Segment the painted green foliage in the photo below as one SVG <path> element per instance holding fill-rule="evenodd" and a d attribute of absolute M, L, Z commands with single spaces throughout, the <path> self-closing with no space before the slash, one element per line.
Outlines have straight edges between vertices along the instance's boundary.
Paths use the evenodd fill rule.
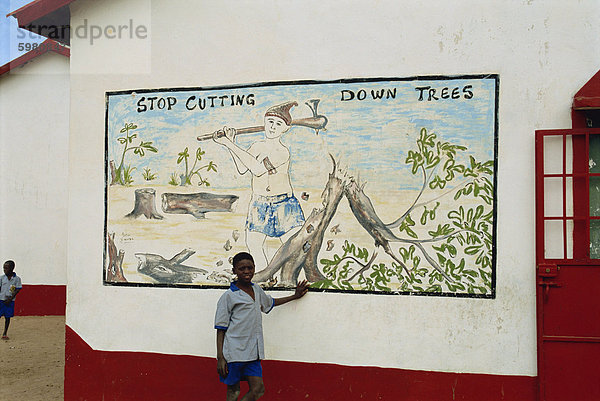
<path fill-rule="evenodd" d="M 124 165 L 126 153 L 131 151 L 140 157 L 144 157 L 147 152 L 157 153 L 157 148 L 152 145 L 152 141 L 146 141 L 141 140 L 139 145 L 135 146 L 132 146 L 134 140 L 137 136 L 137 134 L 129 132 L 139 128 L 135 123 L 125 123 L 123 128 L 119 132 L 126 135 L 116 139 L 123 146 L 123 149 L 119 166 L 115 169 L 112 184 L 129 185 L 135 181 L 132 176 L 132 172 L 137 168 L 130 165 Z"/>
<path fill-rule="evenodd" d="M 467 152 L 467 147 L 438 140 L 437 135 L 422 128 L 416 142 L 417 148 L 409 151 L 405 161 L 411 168 L 412 174 L 422 176 L 422 187 L 411 205 L 391 227 L 398 229 L 397 251 L 404 266 L 393 261 L 389 264 L 376 263 L 376 254 L 371 255 L 367 249 L 348 242 L 343 245 L 343 255 L 335 254 L 332 259 L 321 259 L 322 267 L 327 279 L 314 284 L 313 287 L 350 290 L 417 292 L 443 292 L 477 294 L 488 294 L 492 293 L 493 213 L 493 184 L 494 160 L 480 161 L 469 155 L 467 162 L 461 162 L 460 156 Z M 435 194 L 427 201 L 420 200 L 435 190 Z"/>
<path fill-rule="evenodd" d="M 210 186 L 208 179 L 202 176 L 200 172 L 205 169 L 207 173 L 212 172 L 217 172 L 217 166 L 211 159 L 207 164 L 197 167 L 197 163 L 202 161 L 205 152 L 199 147 L 196 149 L 195 156 L 193 163 L 190 168 L 189 162 L 190 156 L 188 148 L 187 146 L 182 152 L 178 153 L 177 164 L 184 163 L 185 169 L 185 173 L 180 175 L 180 182 L 177 181 L 177 173 L 173 173 L 168 184 L 175 185 L 192 185 L 192 179 L 195 175 L 198 179 L 198 186 Z"/>
<path fill-rule="evenodd" d="M 125 123 L 123 127 L 119 131 L 125 136 L 117 137 L 117 142 L 123 146 L 119 165 L 113 171 L 113 178 L 111 184 L 117 184 L 126 186 L 131 185 L 134 181 L 132 173 L 137 168 L 125 163 L 125 156 L 131 151 L 141 158 L 147 155 L 147 152 L 157 153 L 158 151 L 151 141 L 145 141 L 141 140 L 137 146 L 133 145 L 134 141 L 138 134 L 131 132 L 139 127 L 134 123 Z M 198 167 L 198 162 L 201 162 L 205 153 L 199 146 L 196 150 L 193 162 L 190 167 L 190 156 L 188 146 L 183 151 L 178 153 L 177 164 L 184 164 L 185 170 L 184 174 L 172 173 L 169 180 L 169 185 L 191 185 L 194 177 L 198 177 L 198 185 L 210 186 L 210 183 L 206 177 L 201 175 L 201 171 L 212 172 L 217 172 L 217 165 L 212 161 Z M 142 176 L 145 181 L 152 181 L 159 177 L 157 173 L 152 171 L 151 167 L 145 167 L 142 172 Z"/>
<path fill-rule="evenodd" d="M 155 180 L 157 178 L 157 174 L 152 172 L 150 168 L 149 167 L 145 167 L 147 168 L 144 168 L 142 175 L 144 179 L 144 180 L 149 181 Z"/>

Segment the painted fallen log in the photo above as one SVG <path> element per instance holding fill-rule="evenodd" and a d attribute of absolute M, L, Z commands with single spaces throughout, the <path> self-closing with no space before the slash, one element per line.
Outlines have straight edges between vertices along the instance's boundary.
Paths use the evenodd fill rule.
<path fill-rule="evenodd" d="M 178 214 L 190 214 L 198 219 L 205 218 L 206 212 L 231 212 L 233 203 L 237 201 L 239 197 L 235 195 L 224 195 L 202 192 L 198 193 L 185 194 L 177 193 L 162 193 L 162 209 L 165 213 Z"/>
<path fill-rule="evenodd" d="M 185 249 L 172 258 L 168 260 L 161 256 L 156 254 L 144 253 L 136 253 L 135 256 L 138 260 L 138 264 L 137 271 L 150 277 L 162 284 L 192 283 L 197 275 L 209 273 L 204 269 L 183 265 L 182 263 L 196 252 L 189 249 Z"/>

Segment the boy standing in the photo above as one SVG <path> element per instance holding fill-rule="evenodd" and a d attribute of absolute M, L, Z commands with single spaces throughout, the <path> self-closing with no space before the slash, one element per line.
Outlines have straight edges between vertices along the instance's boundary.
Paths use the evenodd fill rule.
<path fill-rule="evenodd" d="M 230 289 L 225 292 L 218 301 L 215 319 L 215 327 L 217 331 L 217 371 L 220 376 L 220 380 L 227 385 L 227 401 L 235 401 L 239 398 L 241 380 L 247 380 L 249 385 L 249 392 L 243 396 L 242 401 L 255 401 L 263 395 L 265 390 L 262 375 L 260 360 L 264 358 L 264 348 L 261 311 L 268 314 L 274 307 L 302 297 L 308 292 L 308 285 L 306 280 L 298 284 L 294 295 L 280 298 L 273 298 L 264 292 L 261 287 L 251 282 L 255 272 L 254 260 L 249 253 L 242 252 L 235 255 L 233 259 L 233 273 L 237 276 L 237 280 L 231 284 Z"/>
<path fill-rule="evenodd" d="M 3 340 L 8 340 L 7 332 L 10 324 L 10 320 L 14 315 L 15 297 L 22 287 L 21 279 L 14 272 L 15 264 L 13 260 L 8 260 L 3 264 L 4 275 L 0 276 L 0 317 L 5 316 L 5 325 L 2 337 Z"/>

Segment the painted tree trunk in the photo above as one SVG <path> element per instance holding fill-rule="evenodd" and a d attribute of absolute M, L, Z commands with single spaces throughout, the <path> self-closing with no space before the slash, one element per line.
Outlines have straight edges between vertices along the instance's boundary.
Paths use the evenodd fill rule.
<path fill-rule="evenodd" d="M 362 188 L 353 179 L 345 188 L 345 195 L 349 202 L 350 207 L 357 220 L 375 241 L 375 246 L 381 246 L 389 256 L 390 256 L 408 273 L 408 269 L 404 262 L 397 257 L 391 249 L 390 242 L 400 242 L 414 245 L 430 264 L 441 273 L 443 277 L 450 282 L 454 281 L 448 275 L 433 258 L 422 245 L 423 240 L 413 239 L 403 239 L 396 236 L 378 216 L 370 199 L 364 192 Z"/>
<path fill-rule="evenodd" d="M 111 160 L 109 164 L 110 169 L 111 179 L 110 185 L 114 185 L 117 181 L 117 176 L 115 164 L 114 160 Z"/>
<path fill-rule="evenodd" d="M 109 260 L 108 265 L 106 269 L 106 273 L 105 277 L 107 282 L 127 282 L 127 281 L 123 273 L 122 265 L 124 257 L 124 250 L 118 250 L 114 242 L 115 233 L 111 234 L 109 232 L 108 239 L 108 254 Z"/>

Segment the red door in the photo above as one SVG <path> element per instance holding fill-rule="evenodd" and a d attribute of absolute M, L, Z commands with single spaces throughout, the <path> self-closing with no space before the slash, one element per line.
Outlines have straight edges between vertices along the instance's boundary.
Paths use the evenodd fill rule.
<path fill-rule="evenodd" d="M 539 399 L 545 401 L 600 401 L 600 129 L 589 129 L 546 130 L 536 132 L 536 228 L 538 367 L 540 394 Z"/>

